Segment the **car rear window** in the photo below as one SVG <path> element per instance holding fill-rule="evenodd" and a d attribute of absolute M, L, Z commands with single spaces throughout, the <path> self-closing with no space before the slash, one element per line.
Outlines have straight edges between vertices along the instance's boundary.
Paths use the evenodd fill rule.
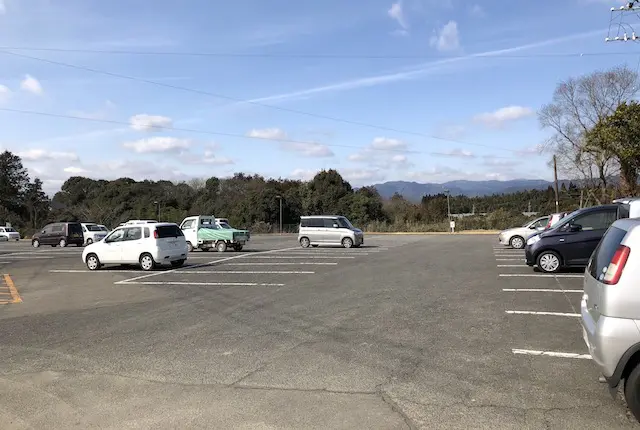
<path fill-rule="evenodd" d="M 592 256 L 588 268 L 589 272 L 593 278 L 597 279 L 604 274 L 618 247 L 626 235 L 627 231 L 612 226 L 606 232 Z"/>
<path fill-rule="evenodd" d="M 82 228 L 81 224 L 77 223 L 69 223 L 68 228 L 69 234 L 82 234 Z"/>
<path fill-rule="evenodd" d="M 158 233 L 158 238 L 163 238 L 178 237 L 183 236 L 183 234 L 179 227 L 176 225 L 170 225 L 168 226 L 159 226 L 155 229 Z"/>
<path fill-rule="evenodd" d="M 619 204 L 618 209 L 618 218 L 620 219 L 629 218 L 630 216 L 630 205 L 628 204 Z"/>

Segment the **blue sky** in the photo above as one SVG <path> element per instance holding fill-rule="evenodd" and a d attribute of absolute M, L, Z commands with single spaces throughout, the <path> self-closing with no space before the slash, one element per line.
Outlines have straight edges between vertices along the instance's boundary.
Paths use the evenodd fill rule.
<path fill-rule="evenodd" d="M 27 58 L 0 52 L 0 108 L 41 112 L 93 119 L 97 121 L 29 115 L 0 110 L 0 147 L 19 153 L 32 175 L 41 177 L 51 193 L 73 174 L 109 179 L 119 177 L 180 180 L 194 177 L 227 176 L 239 171 L 277 177 L 308 179 L 320 169 L 337 168 L 354 186 L 397 179 L 436 183 L 456 179 L 552 178 L 547 155 L 536 151 L 549 132 L 540 130 L 535 112 L 550 99 L 558 80 L 626 63 L 635 68 L 640 50 L 630 43 L 606 44 L 610 7 L 621 1 L 579 0 L 526 2 L 439 0 L 295 1 L 291 0 L 177 1 L 0 0 L 0 50 L 40 59 Z M 203 56 L 112 54 L 101 52 L 63 52 L 54 50 L 223 53 L 233 55 Z M 51 64 L 43 59 L 195 90 L 187 91 Z M 623 53 L 619 55 L 552 56 L 548 54 Z M 205 133 L 154 128 L 150 125 L 197 130 Z M 26 47 L 50 50 L 19 50 Z"/>

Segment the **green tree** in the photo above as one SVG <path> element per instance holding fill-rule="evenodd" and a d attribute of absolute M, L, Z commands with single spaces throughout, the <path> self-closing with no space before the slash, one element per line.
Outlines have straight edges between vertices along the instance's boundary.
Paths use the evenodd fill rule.
<path fill-rule="evenodd" d="M 49 214 L 50 200 L 44 192 L 42 188 L 42 182 L 38 177 L 35 180 L 27 185 L 24 195 L 24 206 L 28 221 L 28 226 L 33 229 L 38 229 Z"/>
<path fill-rule="evenodd" d="M 318 173 L 307 185 L 303 205 L 303 209 L 306 214 L 348 214 L 351 195 L 353 191 L 351 185 L 346 181 L 342 177 L 336 170 L 331 169 L 327 171 L 324 170 Z"/>
<path fill-rule="evenodd" d="M 4 207 L 7 212 L 14 213 L 19 213 L 23 204 L 24 193 L 29 183 L 29 178 L 26 170 L 22 164 L 20 157 L 8 151 L 4 151 L 0 156 L 0 206 Z"/>
<path fill-rule="evenodd" d="M 601 119 L 592 130 L 587 133 L 587 142 L 589 147 L 613 154 L 619 163 L 622 189 L 623 193 L 630 195 L 634 194 L 638 187 L 638 171 L 640 167 L 640 104 L 634 101 L 628 103 L 621 103 L 611 116 Z"/>

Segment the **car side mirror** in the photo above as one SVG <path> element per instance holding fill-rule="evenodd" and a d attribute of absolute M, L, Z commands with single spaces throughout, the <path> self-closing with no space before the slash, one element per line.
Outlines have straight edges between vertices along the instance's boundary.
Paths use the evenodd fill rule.
<path fill-rule="evenodd" d="M 339 225 L 334 223 L 333 226 L 333 228 L 339 228 Z"/>
<path fill-rule="evenodd" d="M 45 234 L 46 232 L 47 231 L 43 230 L 42 229 L 41 234 Z"/>
<path fill-rule="evenodd" d="M 577 224 L 570 224 L 569 227 L 569 231 L 572 232 L 578 232 L 582 230 L 582 226 Z"/>

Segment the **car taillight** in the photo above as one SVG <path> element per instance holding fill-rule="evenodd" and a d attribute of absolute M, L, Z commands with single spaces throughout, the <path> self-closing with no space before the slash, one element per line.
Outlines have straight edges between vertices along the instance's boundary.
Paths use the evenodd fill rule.
<path fill-rule="evenodd" d="M 154 238 L 157 239 L 159 238 L 159 235 L 157 230 L 154 230 Z"/>
<path fill-rule="evenodd" d="M 621 244 L 616 251 L 610 263 L 607 268 L 606 272 L 603 278 L 603 283 L 610 285 L 614 285 L 618 283 L 627 261 L 630 253 L 630 248 Z"/>

